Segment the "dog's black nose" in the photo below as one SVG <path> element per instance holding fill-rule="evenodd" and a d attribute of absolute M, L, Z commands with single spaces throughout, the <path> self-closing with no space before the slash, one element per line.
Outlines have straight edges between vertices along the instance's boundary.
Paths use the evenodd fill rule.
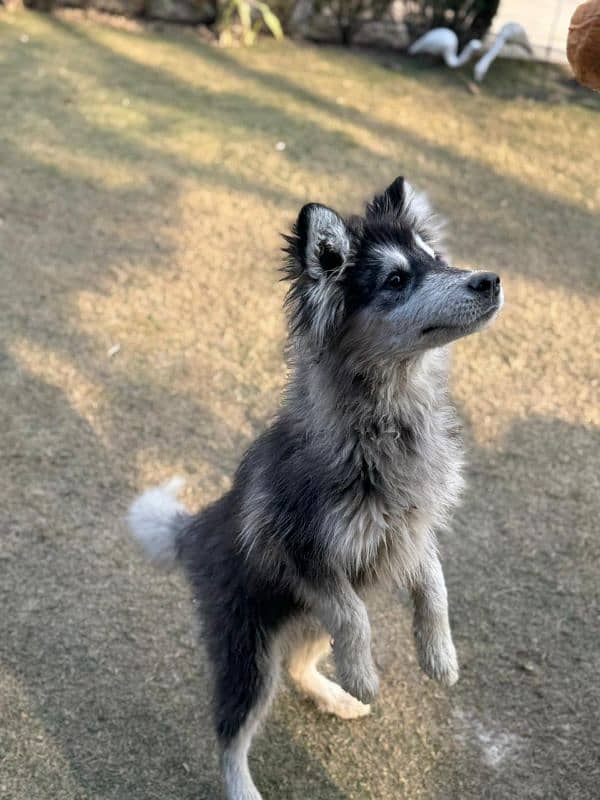
<path fill-rule="evenodd" d="M 486 294 L 493 298 L 497 297 L 500 292 L 501 281 L 499 276 L 491 272 L 476 272 L 469 278 L 467 286 L 477 293 Z"/>

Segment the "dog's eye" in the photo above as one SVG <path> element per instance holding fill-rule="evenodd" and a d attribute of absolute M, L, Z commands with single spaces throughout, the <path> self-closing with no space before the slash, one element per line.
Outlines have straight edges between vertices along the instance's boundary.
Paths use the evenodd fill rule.
<path fill-rule="evenodd" d="M 408 284 L 410 280 L 410 273 L 406 271 L 397 271 L 388 276 L 385 283 L 385 288 L 391 289 L 397 291 L 404 289 Z"/>

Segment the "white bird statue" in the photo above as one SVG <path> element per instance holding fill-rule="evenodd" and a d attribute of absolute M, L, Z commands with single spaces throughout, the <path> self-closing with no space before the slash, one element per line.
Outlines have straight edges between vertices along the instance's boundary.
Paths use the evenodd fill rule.
<path fill-rule="evenodd" d="M 455 32 L 448 28 L 434 28 L 415 41 L 410 47 L 408 51 L 410 55 L 425 53 L 443 57 L 447 67 L 456 68 L 462 66 L 471 58 L 472 54 L 480 50 L 482 46 L 481 40 L 475 39 L 471 40 L 458 56 L 458 38 Z"/>
<path fill-rule="evenodd" d="M 491 48 L 479 59 L 474 68 L 474 76 L 477 82 L 482 81 L 492 63 L 497 57 L 506 44 L 511 44 L 518 45 L 524 49 L 531 55 L 533 55 L 533 50 L 523 26 L 515 22 L 507 22 L 500 30 Z"/>

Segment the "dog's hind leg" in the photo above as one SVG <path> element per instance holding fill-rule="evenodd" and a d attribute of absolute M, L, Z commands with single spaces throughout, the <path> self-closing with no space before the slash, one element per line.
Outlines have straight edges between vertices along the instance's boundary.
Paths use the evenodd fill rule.
<path fill-rule="evenodd" d="M 303 631 L 303 635 L 296 638 L 291 645 L 288 668 L 291 676 L 301 691 L 311 698 L 320 710 L 337 716 L 343 719 L 352 719 L 365 716 L 370 713 L 370 705 L 364 704 L 344 690 L 336 683 L 328 679 L 317 670 L 318 664 L 331 650 L 331 640 L 329 635 L 322 631 Z"/>
<path fill-rule="evenodd" d="M 248 754 L 253 737 L 267 712 L 275 690 L 279 672 L 279 655 L 273 643 L 262 644 L 249 634 L 248 638 L 241 636 L 230 642 L 230 647 L 223 648 L 217 666 L 216 709 L 217 731 L 222 749 L 222 770 L 227 800 L 261 800 L 261 796 L 252 779 L 248 764 Z"/>

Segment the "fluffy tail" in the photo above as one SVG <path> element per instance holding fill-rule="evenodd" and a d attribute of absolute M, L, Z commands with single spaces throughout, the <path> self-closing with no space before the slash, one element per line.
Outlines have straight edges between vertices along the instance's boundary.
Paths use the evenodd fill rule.
<path fill-rule="evenodd" d="M 191 518 L 187 510 L 177 499 L 177 494 L 184 484 L 184 479 L 176 477 L 165 484 L 148 490 L 135 500 L 129 511 L 128 523 L 133 536 L 141 545 L 148 558 L 155 563 L 164 567 L 173 566 L 177 557 L 177 540 Z"/>

